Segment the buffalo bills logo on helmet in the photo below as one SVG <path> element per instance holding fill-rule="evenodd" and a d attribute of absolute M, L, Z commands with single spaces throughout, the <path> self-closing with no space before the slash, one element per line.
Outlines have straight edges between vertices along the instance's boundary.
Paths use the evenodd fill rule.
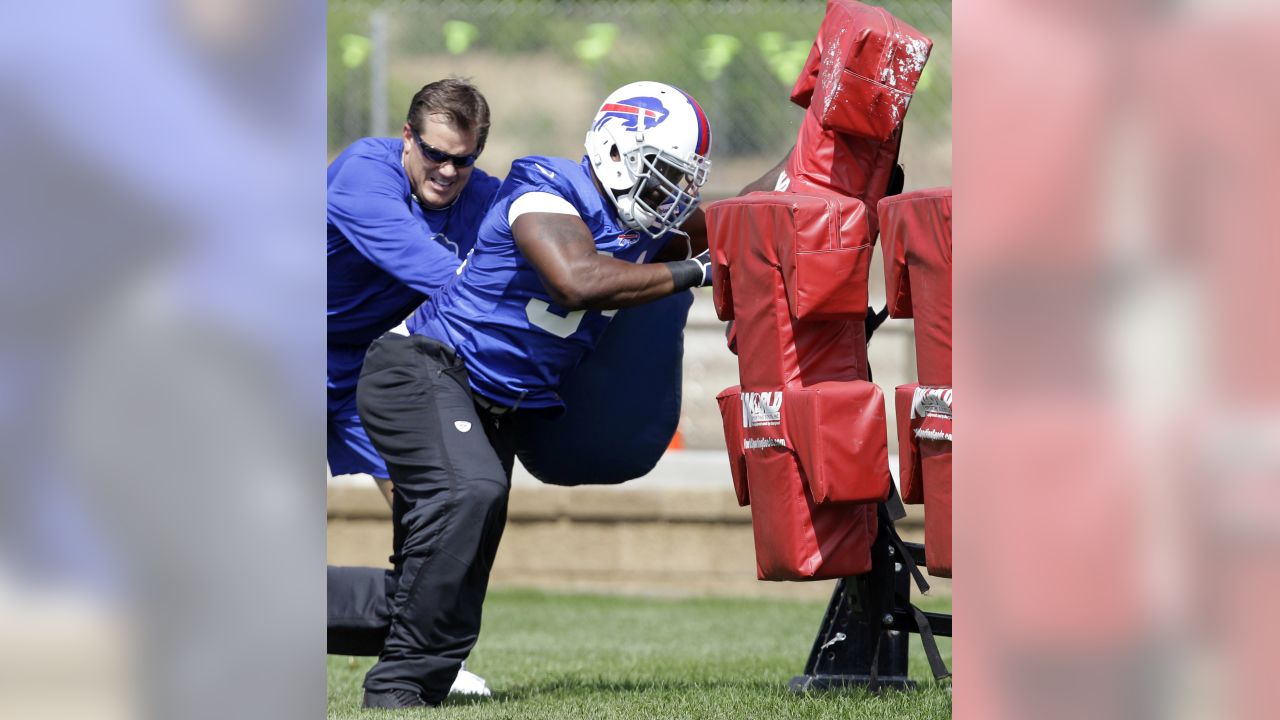
<path fill-rule="evenodd" d="M 611 103 L 605 103 L 602 107 L 598 118 L 594 125 L 592 130 L 598 130 L 612 118 L 618 118 L 622 120 L 624 129 L 632 132 L 657 126 L 668 116 L 669 112 L 657 98 L 640 96 Z"/>

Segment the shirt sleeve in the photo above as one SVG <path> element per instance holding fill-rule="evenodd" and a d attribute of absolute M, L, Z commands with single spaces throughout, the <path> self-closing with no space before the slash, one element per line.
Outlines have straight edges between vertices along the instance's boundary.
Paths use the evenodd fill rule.
<path fill-rule="evenodd" d="M 340 169 L 327 189 L 328 219 L 364 257 L 406 285 L 429 296 L 452 280 L 461 261 L 450 250 L 434 240 L 434 235 L 421 220 L 414 217 L 404 198 L 404 180 L 391 168 L 371 158 L 352 158 Z"/>
<path fill-rule="evenodd" d="M 545 191 L 532 191 L 521 195 L 512 203 L 508 211 L 508 223 L 513 224 L 519 216 L 528 213 L 546 213 L 571 215 L 580 217 L 580 213 L 570 202 L 559 196 Z"/>

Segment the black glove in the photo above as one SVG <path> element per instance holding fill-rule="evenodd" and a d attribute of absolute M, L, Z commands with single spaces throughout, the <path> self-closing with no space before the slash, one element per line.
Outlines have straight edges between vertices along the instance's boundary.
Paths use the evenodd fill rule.
<path fill-rule="evenodd" d="M 712 266 L 709 249 L 696 256 L 686 260 L 665 263 L 671 272 L 677 290 L 682 290 L 694 287 L 704 287 L 712 285 Z"/>
<path fill-rule="evenodd" d="M 713 268 L 710 256 L 710 250 L 708 249 L 691 259 L 698 264 L 703 278 L 697 286 L 702 287 L 711 286 L 713 281 Z"/>

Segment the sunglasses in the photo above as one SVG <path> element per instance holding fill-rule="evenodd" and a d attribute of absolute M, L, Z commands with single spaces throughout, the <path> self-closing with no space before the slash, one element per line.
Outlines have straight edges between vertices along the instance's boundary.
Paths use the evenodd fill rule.
<path fill-rule="evenodd" d="M 483 148 L 479 146 L 474 153 L 462 156 L 452 155 L 427 144 L 416 131 L 412 131 L 414 138 L 423 154 L 434 163 L 441 164 L 447 162 L 451 163 L 455 168 L 460 169 L 473 166 Z"/>

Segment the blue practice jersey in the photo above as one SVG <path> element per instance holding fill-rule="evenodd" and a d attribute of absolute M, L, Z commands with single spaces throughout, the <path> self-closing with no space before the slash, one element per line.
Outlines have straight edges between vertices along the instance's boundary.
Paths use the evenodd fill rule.
<path fill-rule="evenodd" d="M 615 311 L 581 310 L 570 312 L 553 304 L 535 269 L 517 248 L 508 219 L 510 205 L 519 197 L 530 192 L 544 192 L 559 196 L 574 206 L 594 237 L 597 251 L 634 264 L 651 260 L 667 242 L 666 236 L 656 239 L 621 225 L 611 203 L 597 191 L 587 159 L 578 164 L 568 159 L 533 156 L 516 160 L 483 222 L 476 246 L 460 270 L 458 280 L 430 298 L 408 319 L 408 330 L 449 343 L 465 361 L 473 390 L 505 406 L 525 408 L 563 408 L 557 392 L 563 378 L 594 347 Z"/>
<path fill-rule="evenodd" d="M 473 248 L 479 226 L 501 183 L 476 167 L 456 201 L 447 209 L 427 211 L 413 198 L 411 184 L 400 162 L 403 145 L 401 138 L 365 138 L 350 145 L 328 168 L 327 219 L 329 381 L 330 391 L 354 389 L 367 344 L 399 323 L 428 296 L 453 280 L 461 260 Z"/>

